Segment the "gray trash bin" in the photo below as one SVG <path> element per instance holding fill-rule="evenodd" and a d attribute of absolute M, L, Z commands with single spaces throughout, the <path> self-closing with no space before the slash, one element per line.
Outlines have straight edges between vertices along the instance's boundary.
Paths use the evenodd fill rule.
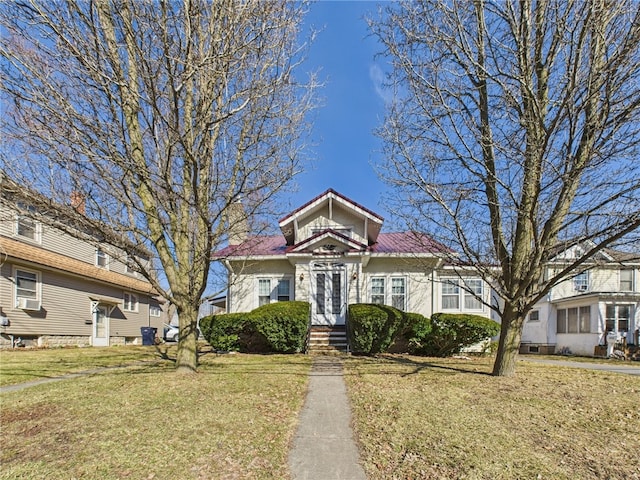
<path fill-rule="evenodd" d="M 142 345 L 154 345 L 155 343 L 155 339 L 157 331 L 157 328 L 151 327 L 141 327 L 142 343 Z"/>

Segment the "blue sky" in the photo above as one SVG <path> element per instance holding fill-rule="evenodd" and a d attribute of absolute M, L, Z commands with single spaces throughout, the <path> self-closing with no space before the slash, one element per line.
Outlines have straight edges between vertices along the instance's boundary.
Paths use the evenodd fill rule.
<path fill-rule="evenodd" d="M 389 224 L 389 216 L 380 199 L 386 188 L 375 172 L 373 166 L 380 154 L 381 144 L 372 131 L 381 123 L 384 113 L 384 103 L 380 88 L 383 60 L 373 59 L 380 47 L 376 39 L 368 35 L 368 29 L 364 18 L 368 12 L 376 13 L 377 3 L 369 1 L 320 1 L 311 4 L 306 20 L 306 31 L 311 27 L 321 31 L 310 48 L 307 62 L 302 69 L 306 71 L 319 71 L 319 80 L 325 83 L 319 94 L 322 98 L 322 105 L 316 112 L 311 138 L 314 145 L 312 155 L 314 160 L 306 172 L 297 177 L 299 191 L 290 198 L 293 207 L 299 206 L 327 189 L 332 188 L 385 217 Z"/>

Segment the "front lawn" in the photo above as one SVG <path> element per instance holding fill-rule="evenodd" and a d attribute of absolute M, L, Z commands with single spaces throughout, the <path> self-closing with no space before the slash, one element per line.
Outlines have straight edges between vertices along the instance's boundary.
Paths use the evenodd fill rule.
<path fill-rule="evenodd" d="M 519 362 L 516 376 L 511 378 L 489 376 L 493 362 L 489 359 L 440 359 L 403 356 L 388 356 L 381 358 L 351 358 L 345 364 L 345 375 L 352 404 L 356 437 L 360 443 L 362 459 L 369 479 L 485 479 L 489 480 L 538 479 L 603 479 L 616 480 L 640 478 L 640 377 L 636 376 Z"/>
<path fill-rule="evenodd" d="M 300 355 L 270 355 L 260 356 L 207 354 L 202 357 L 199 373 L 192 375 L 176 374 L 170 361 L 139 365 L 130 369 L 107 370 L 99 374 L 36 386 L 21 391 L 2 394 L 0 474 L 1 479 L 203 479 L 282 479 L 288 477 L 287 456 L 305 394 L 311 358 Z M 142 359 L 148 359 L 145 349 L 139 351 Z M 105 353 L 115 353 L 118 349 L 107 349 Z M 9 357 L 3 353 L 3 362 Z"/>

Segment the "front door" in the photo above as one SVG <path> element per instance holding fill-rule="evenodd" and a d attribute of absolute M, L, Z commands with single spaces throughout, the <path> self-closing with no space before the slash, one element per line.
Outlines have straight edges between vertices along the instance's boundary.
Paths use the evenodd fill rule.
<path fill-rule="evenodd" d="M 95 346 L 109 346 L 109 319 L 107 306 L 99 305 L 94 308 L 93 334 L 92 345 Z"/>
<path fill-rule="evenodd" d="M 313 299 L 312 304 L 312 325 L 344 325 L 346 318 L 345 270 L 343 264 L 316 264 L 314 266 L 311 286 Z"/>

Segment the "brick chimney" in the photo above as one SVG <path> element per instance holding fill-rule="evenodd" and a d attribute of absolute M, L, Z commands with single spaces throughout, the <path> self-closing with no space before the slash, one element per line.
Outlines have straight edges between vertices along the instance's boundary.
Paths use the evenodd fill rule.
<path fill-rule="evenodd" d="M 228 241 L 229 245 L 238 245 L 242 243 L 247 239 L 249 231 L 247 215 L 240 201 L 236 201 L 227 207 L 227 211 Z"/>
<path fill-rule="evenodd" d="M 86 214 L 86 207 L 85 198 L 82 193 L 77 191 L 73 191 L 70 196 L 70 200 L 72 208 L 78 213 L 84 215 Z"/>

